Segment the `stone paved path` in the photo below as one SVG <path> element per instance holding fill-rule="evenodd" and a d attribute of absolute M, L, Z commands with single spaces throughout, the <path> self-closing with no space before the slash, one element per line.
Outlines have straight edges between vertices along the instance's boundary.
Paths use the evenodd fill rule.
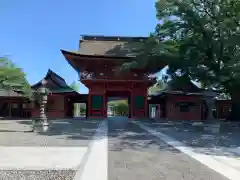
<path fill-rule="evenodd" d="M 31 121 L 25 120 L 16 121 L 12 120 L 6 121 L 0 121 L 0 180 L 72 180 L 76 173 L 76 169 L 78 169 L 87 150 L 93 136 L 98 126 L 101 121 L 97 121 L 91 120 L 92 121 L 76 120 L 54 120 L 50 132 L 44 133 L 34 133 L 28 131 L 31 130 Z"/>
<path fill-rule="evenodd" d="M 218 132 L 205 131 L 203 128 L 201 128 L 183 123 L 162 122 L 160 123 L 148 123 L 138 122 L 139 126 L 144 126 L 151 132 L 165 141 L 174 146 L 178 149 L 184 152 L 190 156 L 208 166 L 216 171 L 233 180 L 238 180 L 240 175 L 240 150 L 239 143 L 240 145 L 239 136 L 240 127 L 230 127 L 230 124 L 226 129 L 225 126 Z"/>
<path fill-rule="evenodd" d="M 189 123 L 175 122 L 163 122 L 161 123 L 142 123 L 144 124 L 151 128 L 164 133 L 178 139 L 178 140 L 183 142 L 187 145 L 195 148 L 199 148 L 203 147 L 204 148 L 225 147 L 229 148 L 240 147 L 240 143 L 239 139 L 240 133 L 240 127 L 231 127 L 233 128 L 227 127 L 221 128 L 221 131 L 217 133 L 213 133 L 209 131 L 205 131 L 201 126 L 195 126 Z"/>
<path fill-rule="evenodd" d="M 118 180 L 122 179 L 131 180 L 228 180 L 226 178 L 177 150 L 149 134 L 136 125 L 137 124 L 130 123 L 125 119 L 110 119 L 108 122 L 108 180 Z"/>
<path fill-rule="evenodd" d="M 80 146 L 84 147 L 88 146 L 95 131 L 100 122 L 101 121 L 87 120 L 74 120 L 71 119 L 67 120 L 53 120 L 52 123 L 50 132 L 44 133 L 35 133 L 30 132 L 31 128 L 31 120 L 8 120 L 0 121 L 0 146 L 32 146 L 30 147 L 37 146 L 49 146 L 47 147 L 54 146 L 52 147 L 59 146 L 63 146 L 67 147 L 74 146 L 80 147 Z"/>

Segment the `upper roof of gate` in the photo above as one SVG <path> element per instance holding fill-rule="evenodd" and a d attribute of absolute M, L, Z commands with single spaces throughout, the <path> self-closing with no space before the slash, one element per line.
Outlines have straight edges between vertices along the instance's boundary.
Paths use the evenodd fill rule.
<path fill-rule="evenodd" d="M 136 47 L 138 43 L 144 42 L 149 38 L 145 37 L 134 37 L 116 36 L 112 36 L 92 35 L 82 35 L 79 44 L 79 51 L 75 52 L 84 55 L 98 55 L 103 56 L 124 57 L 132 57 L 136 56 L 136 53 L 132 51 L 134 51 L 133 47 Z"/>

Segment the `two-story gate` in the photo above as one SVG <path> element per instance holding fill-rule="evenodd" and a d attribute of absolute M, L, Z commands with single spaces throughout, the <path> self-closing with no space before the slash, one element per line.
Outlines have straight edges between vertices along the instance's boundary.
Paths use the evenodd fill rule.
<path fill-rule="evenodd" d="M 126 43 L 131 42 L 138 43 L 147 38 L 112 37 L 96 36 L 83 36 L 80 42 L 80 50 L 77 52 L 73 52 L 62 50 L 63 54 L 71 66 L 79 73 L 80 81 L 89 89 L 88 100 L 88 117 L 107 117 L 107 98 L 109 92 L 117 92 L 119 96 L 126 94 L 128 94 L 130 109 L 130 117 L 144 117 L 148 116 L 147 92 L 148 88 L 156 82 L 156 78 L 149 77 L 150 73 L 155 73 L 158 69 L 138 68 L 133 68 L 129 71 L 119 71 L 119 67 L 124 63 L 129 63 L 133 61 L 134 54 L 129 51 L 126 51 Z"/>

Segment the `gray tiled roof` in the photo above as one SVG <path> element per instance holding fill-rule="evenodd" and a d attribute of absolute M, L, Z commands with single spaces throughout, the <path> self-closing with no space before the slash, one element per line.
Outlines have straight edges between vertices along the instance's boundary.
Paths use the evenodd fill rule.
<path fill-rule="evenodd" d="M 43 79 L 45 79 L 47 82 L 46 87 L 53 93 L 62 93 L 69 92 L 73 92 L 76 90 L 74 90 L 70 87 L 69 87 L 63 78 L 51 70 L 49 69 L 47 73 Z M 42 86 L 42 81 L 39 81 L 39 82 L 33 85 L 32 88 L 32 89 L 36 89 L 35 90 Z"/>
<path fill-rule="evenodd" d="M 82 36 L 82 38 L 80 41 L 80 50 L 74 53 L 78 53 L 84 55 L 103 55 L 107 56 L 126 57 L 133 57 L 137 55 L 131 51 L 129 47 L 130 47 L 131 43 L 135 43 L 143 41 L 147 39 L 146 37 L 131 37 L 103 36 Z"/>
<path fill-rule="evenodd" d="M 178 81 L 172 80 L 168 82 L 167 86 L 163 89 L 153 93 L 149 93 L 150 96 L 157 96 L 164 93 L 171 94 L 179 94 L 183 93 L 194 94 L 198 94 L 202 92 L 204 90 L 200 88 L 194 83 L 190 80 Z"/>
<path fill-rule="evenodd" d="M 22 95 L 18 93 L 11 90 L 0 89 L 0 97 L 22 97 Z"/>

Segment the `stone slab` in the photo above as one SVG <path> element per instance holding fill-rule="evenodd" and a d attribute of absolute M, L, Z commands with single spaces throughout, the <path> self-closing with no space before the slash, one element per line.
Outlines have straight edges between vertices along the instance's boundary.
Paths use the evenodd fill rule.
<path fill-rule="evenodd" d="M 83 147 L 27 147 L 0 147 L 0 170 L 38 170 L 53 169 L 57 170 L 62 169 L 77 169 L 83 157 L 87 150 L 87 148 Z"/>
<path fill-rule="evenodd" d="M 89 153 L 87 159 L 82 168 L 81 166 L 79 170 L 78 170 L 74 179 L 75 180 L 95 180 L 96 178 L 99 180 L 108 180 L 108 149 L 107 128 L 107 122 L 103 121 L 99 126 L 93 138 L 93 140 L 90 144 L 89 149 Z"/>

